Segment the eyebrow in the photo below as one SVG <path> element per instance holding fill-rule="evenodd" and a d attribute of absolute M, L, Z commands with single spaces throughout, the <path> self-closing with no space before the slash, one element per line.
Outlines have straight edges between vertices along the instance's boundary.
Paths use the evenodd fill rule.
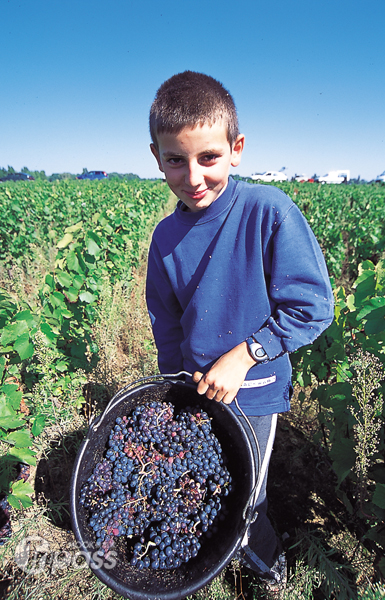
<path fill-rule="evenodd" d="M 175 152 L 163 152 L 162 155 L 165 158 L 178 157 L 182 158 L 183 156 L 182 154 Z"/>
<path fill-rule="evenodd" d="M 170 158 L 176 157 L 180 158 L 184 158 L 186 156 L 182 153 L 174 152 L 167 151 L 162 153 L 162 155 L 165 159 Z M 208 149 L 203 151 L 199 153 L 199 156 L 201 156 L 209 154 L 220 154 L 221 152 L 217 149 L 212 149 Z"/>

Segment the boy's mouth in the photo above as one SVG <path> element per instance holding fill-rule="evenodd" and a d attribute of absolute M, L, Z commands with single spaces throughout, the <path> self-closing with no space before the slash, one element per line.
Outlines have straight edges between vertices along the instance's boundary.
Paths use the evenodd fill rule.
<path fill-rule="evenodd" d="M 198 200 L 203 198 L 209 190 L 207 188 L 203 190 L 199 190 L 195 192 L 191 192 L 184 190 L 184 194 L 185 193 L 192 199 Z"/>

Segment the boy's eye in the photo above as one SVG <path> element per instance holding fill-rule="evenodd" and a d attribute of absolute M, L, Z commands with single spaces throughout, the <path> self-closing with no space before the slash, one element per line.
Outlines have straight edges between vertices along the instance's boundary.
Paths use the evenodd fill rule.
<path fill-rule="evenodd" d="M 182 158 L 178 157 L 170 157 L 167 162 L 171 165 L 178 165 L 182 164 L 183 160 Z"/>
<path fill-rule="evenodd" d="M 215 154 L 207 154 L 209 155 L 204 155 L 201 159 L 201 161 L 205 163 L 205 164 L 215 162 L 215 160 L 219 157 Z"/>
<path fill-rule="evenodd" d="M 203 164 L 204 165 L 210 165 L 214 163 L 215 163 L 218 158 L 218 154 L 208 154 L 201 156 L 199 159 L 199 163 Z M 180 166 L 184 164 L 186 160 L 182 157 L 174 156 L 176 157 L 171 157 L 167 159 L 167 163 L 171 166 Z"/>

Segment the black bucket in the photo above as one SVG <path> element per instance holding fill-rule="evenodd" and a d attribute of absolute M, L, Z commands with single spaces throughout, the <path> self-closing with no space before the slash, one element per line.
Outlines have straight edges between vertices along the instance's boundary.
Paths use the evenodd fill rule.
<path fill-rule="evenodd" d="M 249 506 L 255 487 L 255 464 L 248 436 L 239 418 L 229 406 L 210 400 L 196 392 L 196 385 L 178 380 L 165 380 L 140 385 L 129 390 L 124 389 L 113 398 L 105 411 L 92 425 L 77 455 L 71 480 L 70 501 L 72 527 L 80 549 L 90 567 L 99 579 L 117 593 L 132 600 L 180 600 L 192 594 L 206 585 L 225 568 L 238 548 L 249 524 L 250 510 Z M 170 402 L 174 405 L 176 413 L 187 406 L 198 406 L 211 417 L 212 430 L 220 442 L 226 463 L 232 478 L 232 490 L 222 501 L 223 508 L 218 516 L 218 532 L 210 538 L 203 539 L 197 556 L 175 569 L 159 570 L 148 568 L 140 570 L 130 565 L 125 553 L 124 545 L 116 542 L 114 560 L 101 559 L 97 554 L 96 537 L 88 522 L 88 513 L 79 502 L 80 490 L 104 455 L 109 434 L 118 416 L 128 415 L 135 406 L 152 400 Z"/>

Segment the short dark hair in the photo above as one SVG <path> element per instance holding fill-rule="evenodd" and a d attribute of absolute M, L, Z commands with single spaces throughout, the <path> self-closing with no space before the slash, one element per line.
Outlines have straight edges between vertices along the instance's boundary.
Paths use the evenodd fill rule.
<path fill-rule="evenodd" d="M 153 143 L 157 148 L 157 133 L 178 133 L 185 127 L 194 128 L 199 125 L 209 124 L 210 126 L 222 119 L 227 126 L 227 138 L 232 148 L 239 133 L 239 129 L 237 113 L 233 98 L 220 82 L 210 76 L 200 73 L 187 70 L 171 77 L 162 84 L 157 92 L 150 111 L 150 132 Z"/>

